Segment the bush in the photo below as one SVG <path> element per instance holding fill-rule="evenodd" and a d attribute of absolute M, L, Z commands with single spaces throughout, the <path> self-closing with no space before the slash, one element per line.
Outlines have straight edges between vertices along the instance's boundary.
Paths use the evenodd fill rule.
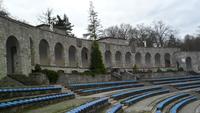
<path fill-rule="evenodd" d="M 100 52 L 98 42 L 94 41 L 93 40 L 91 51 L 91 60 L 90 71 L 91 71 L 96 74 L 105 74 L 106 72 L 105 66 L 104 66 L 102 58 L 101 51 Z"/>
<path fill-rule="evenodd" d="M 139 72 L 137 65 L 135 64 L 133 67 L 133 73 L 135 73 Z"/>
<path fill-rule="evenodd" d="M 34 68 L 36 69 L 32 70 L 32 72 L 41 72 L 42 70 L 39 64 L 36 64 Z"/>
<path fill-rule="evenodd" d="M 42 70 L 39 64 L 36 64 L 35 67 L 34 71 L 33 69 L 32 72 L 36 72 L 45 74 L 47 77 L 50 83 L 56 83 L 58 79 L 58 72 L 51 70 L 46 69 Z"/>
<path fill-rule="evenodd" d="M 41 71 L 42 73 L 46 75 L 49 80 L 50 83 L 56 83 L 58 79 L 58 73 L 57 72 L 52 70 L 45 69 Z"/>
<path fill-rule="evenodd" d="M 178 71 L 184 71 L 184 70 L 181 66 L 180 68 L 179 66 Z"/>
<path fill-rule="evenodd" d="M 72 73 L 73 74 L 77 74 L 80 73 L 76 70 L 72 70 L 71 74 Z"/>
<path fill-rule="evenodd" d="M 158 67 L 157 72 L 160 72 L 158 73 L 163 72 L 160 68 L 159 68 Z"/>

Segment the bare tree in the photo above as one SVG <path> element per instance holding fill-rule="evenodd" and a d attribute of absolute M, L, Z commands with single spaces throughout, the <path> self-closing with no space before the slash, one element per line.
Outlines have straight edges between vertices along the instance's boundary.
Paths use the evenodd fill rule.
<path fill-rule="evenodd" d="M 7 16 L 8 18 L 9 14 L 8 11 L 4 8 L 3 4 L 3 0 L 0 0 L 0 15 L 3 16 Z"/>
<path fill-rule="evenodd" d="M 162 47 L 164 47 L 165 41 L 168 40 L 171 35 L 175 33 L 175 31 L 171 29 L 168 25 L 165 24 L 161 21 L 157 21 L 159 22 L 154 22 L 153 25 L 154 36 L 155 36 L 157 40 L 156 40 L 158 45 Z"/>
<path fill-rule="evenodd" d="M 56 17 L 53 16 L 53 9 L 48 8 L 48 9 L 39 16 L 38 19 L 40 23 L 50 25 L 51 23 L 55 23 Z"/>

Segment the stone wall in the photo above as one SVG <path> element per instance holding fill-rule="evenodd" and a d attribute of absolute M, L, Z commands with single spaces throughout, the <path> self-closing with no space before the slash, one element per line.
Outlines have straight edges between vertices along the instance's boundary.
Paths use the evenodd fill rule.
<path fill-rule="evenodd" d="M 63 74 L 60 74 L 58 80 L 58 82 L 56 83 L 61 84 L 65 86 L 67 86 L 68 84 L 79 83 L 85 83 L 98 82 L 102 82 L 111 81 L 111 77 L 110 74 L 102 75 L 95 75 L 94 77 L 89 75 L 84 75 L 72 74 L 74 75 L 70 74 L 66 74 L 67 73 Z"/>
<path fill-rule="evenodd" d="M 90 40 L 75 38 L 70 38 L 63 34 L 56 31 L 51 31 L 41 26 L 37 27 L 20 22 L 9 18 L 0 16 L 0 64 L 1 62 L 0 69 L 0 78 L 4 77 L 9 73 L 21 73 L 27 75 L 30 73 L 35 64 L 40 64 L 44 68 L 55 70 L 62 70 L 67 73 L 70 73 L 72 70 L 83 71 L 87 70 L 90 64 L 90 59 L 91 45 L 92 41 Z M 110 58 L 111 65 L 106 65 L 107 68 L 118 68 L 131 69 L 135 63 L 140 68 L 145 68 L 166 67 L 164 56 L 167 54 L 171 57 L 169 58 L 170 62 L 170 67 L 175 67 L 178 57 L 174 55 L 180 52 L 180 49 L 176 48 L 138 48 L 133 45 L 130 45 L 127 40 L 122 40 L 112 39 L 106 38 L 108 39 L 103 39 L 99 40 L 100 49 L 102 53 L 103 59 L 104 64 L 108 64 L 105 59 L 105 53 L 109 51 L 110 53 Z M 10 61 L 8 58 L 7 46 L 7 42 L 9 38 L 15 39 L 19 46 L 17 49 L 17 53 L 18 59 L 14 62 L 14 66 L 7 65 Z M 155 65 L 155 57 L 156 53 L 160 55 L 160 62 L 159 66 Z M 74 57 L 69 57 L 71 54 L 69 49 L 73 46 L 74 48 Z M 137 64 L 136 54 L 140 54 L 140 60 L 141 60 L 140 64 Z M 57 50 L 56 47 L 57 44 L 61 45 L 62 50 Z M 146 55 L 148 54 L 150 62 L 146 63 Z M 40 46 L 42 41 L 46 43 L 45 47 Z M 12 69 L 10 68 L 15 68 L 16 72 L 12 72 L 7 69 Z M 48 60 L 42 65 L 42 58 Z M 199 61 L 199 58 L 195 58 L 193 62 Z M 59 56 L 57 60 L 55 56 Z M 56 61 L 59 60 L 59 63 Z"/>

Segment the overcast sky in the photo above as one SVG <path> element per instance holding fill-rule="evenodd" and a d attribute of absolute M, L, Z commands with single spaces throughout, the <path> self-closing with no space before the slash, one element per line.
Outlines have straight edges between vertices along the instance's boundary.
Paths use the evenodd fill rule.
<path fill-rule="evenodd" d="M 104 28 L 114 25 L 118 25 L 121 23 L 128 23 L 134 26 L 137 24 L 143 23 L 148 25 L 152 23 L 152 21 L 156 21 L 161 20 L 167 24 L 178 30 L 180 35 L 182 37 L 186 34 L 194 34 L 197 30 L 197 28 L 200 24 L 200 0 L 93 0 L 95 9 L 99 14 L 99 18 Z M 4 0 L 4 5 L 7 10 L 14 16 L 21 19 L 28 21 L 30 24 L 35 25 L 39 24 L 37 17 L 48 8 L 52 8 L 54 10 L 54 14 L 61 14 L 66 13 L 74 27 L 73 33 L 79 37 L 82 37 L 82 34 L 86 33 L 87 31 L 88 18 L 89 0 Z"/>

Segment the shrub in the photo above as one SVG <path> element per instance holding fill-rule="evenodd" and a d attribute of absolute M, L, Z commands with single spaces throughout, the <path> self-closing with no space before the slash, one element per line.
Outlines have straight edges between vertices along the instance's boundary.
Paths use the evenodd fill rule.
<path fill-rule="evenodd" d="M 58 79 L 58 72 L 51 70 L 45 69 L 41 71 L 42 73 L 46 75 L 49 80 L 50 83 L 56 83 Z"/>
<path fill-rule="evenodd" d="M 90 71 L 91 71 L 96 74 L 105 74 L 106 72 L 105 66 L 104 66 L 102 58 L 101 51 L 100 52 L 98 42 L 94 41 L 93 40 L 91 51 L 91 60 Z"/>
<path fill-rule="evenodd" d="M 133 73 L 137 73 L 138 72 L 138 68 L 136 64 L 133 66 Z"/>
<path fill-rule="evenodd" d="M 73 74 L 77 74 L 80 73 L 76 70 L 72 70 L 71 74 L 72 73 Z"/>
<path fill-rule="evenodd" d="M 39 64 L 36 64 L 34 68 L 36 69 L 32 70 L 32 72 L 41 72 L 42 70 Z"/>
<path fill-rule="evenodd" d="M 153 71 L 149 69 L 148 68 L 147 73 L 152 73 Z"/>
<path fill-rule="evenodd" d="M 184 70 L 181 66 L 180 68 L 179 66 L 178 71 L 184 71 Z"/>
<path fill-rule="evenodd" d="M 159 68 L 158 67 L 157 72 L 164 72 Z"/>

